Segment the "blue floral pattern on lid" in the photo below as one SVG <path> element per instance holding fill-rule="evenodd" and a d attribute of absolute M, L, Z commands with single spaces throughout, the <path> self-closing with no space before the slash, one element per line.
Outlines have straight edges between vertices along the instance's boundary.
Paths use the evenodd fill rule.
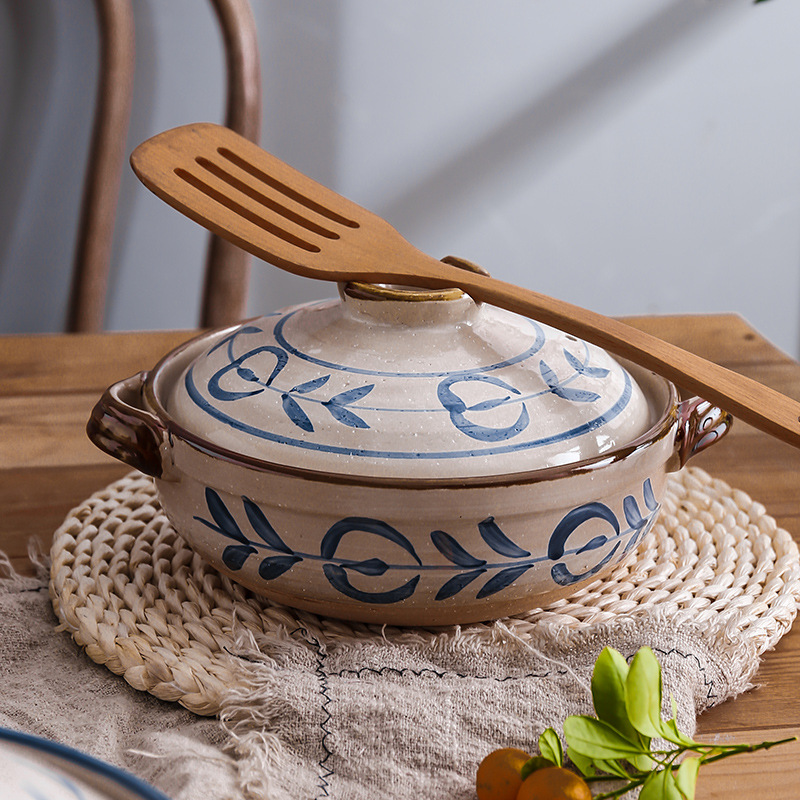
<path fill-rule="evenodd" d="M 304 306 L 243 325 L 222 336 L 184 372 L 173 411 L 180 420 L 192 419 L 191 427 L 213 431 L 212 440 L 253 456 L 290 465 L 361 473 L 381 473 L 446 475 L 495 474 L 566 463 L 595 455 L 641 433 L 647 426 L 647 404 L 629 373 L 600 349 L 529 320 L 484 305 L 469 325 L 393 327 L 350 318 L 339 304 L 328 303 Z"/>

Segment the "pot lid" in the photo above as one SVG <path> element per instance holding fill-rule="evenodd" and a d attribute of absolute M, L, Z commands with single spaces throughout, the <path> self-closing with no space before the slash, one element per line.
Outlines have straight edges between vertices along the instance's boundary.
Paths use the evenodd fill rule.
<path fill-rule="evenodd" d="M 276 464 L 346 474 L 390 477 L 451 478 L 506 474 L 568 464 L 595 457 L 636 439 L 650 428 L 651 414 L 645 395 L 630 373 L 604 350 L 548 326 L 486 304 L 478 304 L 459 290 L 428 291 L 349 283 L 340 289 L 340 299 L 300 305 L 209 335 L 207 346 L 189 363 L 163 403 L 177 423 L 216 446 Z"/>

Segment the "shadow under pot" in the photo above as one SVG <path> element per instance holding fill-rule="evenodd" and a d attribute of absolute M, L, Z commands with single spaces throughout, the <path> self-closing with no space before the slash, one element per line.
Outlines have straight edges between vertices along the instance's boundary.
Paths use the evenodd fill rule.
<path fill-rule="evenodd" d="M 166 355 L 153 369 L 111 386 L 99 401 L 87 426 L 90 437 L 101 449 L 154 478 L 163 512 L 192 548 L 219 571 L 273 601 L 325 615 L 366 622 L 425 626 L 488 620 L 545 606 L 603 577 L 624 559 L 636 559 L 637 546 L 657 519 L 667 474 L 724 435 L 732 423 L 729 415 L 697 397 L 680 402 L 674 385 L 646 369 L 614 359 L 601 349 L 535 321 L 474 301 L 457 290 L 427 291 L 347 283 L 337 299 L 302 305 L 197 337 Z"/>

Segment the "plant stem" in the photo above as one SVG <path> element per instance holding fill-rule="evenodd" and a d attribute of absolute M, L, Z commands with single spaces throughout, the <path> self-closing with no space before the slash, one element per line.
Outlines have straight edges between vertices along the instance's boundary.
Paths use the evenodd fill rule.
<path fill-rule="evenodd" d="M 635 781 L 632 781 L 613 791 L 596 795 L 593 800 L 610 800 L 613 798 L 619 797 L 640 786 L 644 783 L 644 779 L 640 779 Z"/>
<path fill-rule="evenodd" d="M 715 745 L 708 744 L 696 749 L 691 747 L 679 747 L 671 751 L 660 751 L 650 754 L 653 759 L 663 769 L 677 770 L 680 765 L 675 763 L 678 756 L 689 752 L 701 753 L 700 758 L 703 765 L 711 763 L 739 753 L 754 752 L 798 740 L 798 736 L 792 736 L 784 739 L 753 744 Z M 597 795 L 594 800 L 609 800 L 619 797 L 644 784 L 650 773 L 637 772 L 631 775 L 627 783 L 617 789 Z M 617 776 L 608 775 L 582 776 L 587 783 L 600 782 L 619 781 L 624 779 Z M 712 756 L 704 756 L 703 751 L 720 750 L 724 751 Z M 655 757 L 660 755 L 662 759 Z"/>
<path fill-rule="evenodd" d="M 725 748 L 725 752 L 703 759 L 703 764 L 708 764 L 738 753 L 757 752 L 755 751 L 769 749 L 775 746 L 799 740 L 797 736 L 793 736 L 781 740 L 769 741 L 756 744 L 742 745 L 729 745 L 709 746 L 715 749 Z"/>

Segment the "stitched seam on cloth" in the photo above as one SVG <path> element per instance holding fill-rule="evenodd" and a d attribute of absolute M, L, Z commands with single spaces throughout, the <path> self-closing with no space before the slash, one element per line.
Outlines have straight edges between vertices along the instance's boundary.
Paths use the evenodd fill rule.
<path fill-rule="evenodd" d="M 431 668 L 414 669 L 409 667 L 400 669 L 386 666 L 381 668 L 365 667 L 356 670 L 344 669 L 338 672 L 327 673 L 333 677 L 343 677 L 348 674 L 355 677 L 362 677 L 363 673 L 370 672 L 377 675 L 382 675 L 388 673 L 394 673 L 400 676 L 411 674 L 417 677 L 437 677 L 442 679 L 449 677 L 467 678 L 478 680 L 489 680 L 501 683 L 511 680 L 520 680 L 532 678 L 545 678 L 552 675 L 551 670 L 541 674 L 532 673 L 516 676 L 497 677 L 488 675 L 473 675 L 451 671 L 438 671 Z M 568 670 L 559 670 L 554 673 L 560 675 L 568 675 Z"/>
<path fill-rule="evenodd" d="M 545 678 L 554 674 L 562 676 L 569 672 L 565 670 L 547 671 L 543 673 L 528 673 L 517 676 L 510 675 L 503 677 L 498 677 L 487 675 L 473 675 L 452 671 L 439 671 L 429 667 L 418 669 L 408 667 L 399 669 L 395 667 L 386 666 L 381 668 L 369 667 L 363 667 L 357 670 L 349 669 L 343 669 L 337 672 L 327 672 L 328 677 L 341 677 L 349 676 L 361 678 L 365 674 L 382 675 L 393 673 L 399 676 L 411 674 L 417 677 L 437 677 L 441 679 L 448 677 L 468 678 L 478 680 L 490 680 L 500 683 L 513 680 L 520 680 L 534 678 Z M 702 675 L 703 684 L 706 689 L 706 699 L 710 701 L 709 708 L 716 706 L 713 701 L 717 698 L 714 679 L 709 677 L 701 660 L 695 653 L 686 653 L 674 647 L 668 650 L 662 648 L 654 647 L 654 651 L 664 656 L 677 655 L 686 660 L 693 659 L 699 671 Z M 632 659 L 632 654 L 627 659 Z"/>
<path fill-rule="evenodd" d="M 692 658 L 695 660 L 698 669 L 702 675 L 704 685 L 707 689 L 706 699 L 710 701 L 708 708 L 713 708 L 716 704 L 714 700 L 717 696 L 714 690 L 715 685 L 715 681 L 707 676 L 706 670 L 699 657 L 693 653 L 684 653 L 673 647 L 669 650 L 665 650 L 657 647 L 653 651 L 663 654 L 665 657 L 676 654 L 687 660 Z"/>
<path fill-rule="evenodd" d="M 319 786 L 323 794 L 317 794 L 315 800 L 319 800 L 323 797 L 330 797 L 328 790 L 330 785 L 328 779 L 334 774 L 334 770 L 327 766 L 327 762 L 332 758 L 333 752 L 328 748 L 326 740 L 331 735 L 331 731 L 326 727 L 333 717 L 327 707 L 333 702 L 329 693 L 328 674 L 325 670 L 325 660 L 327 653 L 316 638 L 310 636 L 306 630 L 302 632 L 309 636 L 309 640 L 316 649 L 316 667 L 315 671 L 320 681 L 320 695 L 323 699 L 320 707 L 325 719 L 318 725 L 323 732 L 321 743 L 324 755 L 318 762 L 319 774 L 318 772 Z"/>
<path fill-rule="evenodd" d="M 381 668 L 369 667 L 363 667 L 357 670 L 345 669 L 335 672 L 325 673 L 329 677 L 344 677 L 348 675 L 354 677 L 361 677 L 366 673 L 381 675 L 393 673 L 399 676 L 411 674 L 417 677 L 436 677 L 442 679 L 449 677 L 467 678 L 477 680 L 489 680 L 501 683 L 508 681 L 550 677 L 554 673 L 550 671 L 542 673 L 528 673 L 523 675 L 499 677 L 484 675 L 470 675 L 463 673 L 448 671 L 438 671 L 427 667 L 422 669 L 404 668 L 400 669 L 386 666 Z M 677 655 L 687 660 L 694 659 L 698 669 L 702 674 L 703 684 L 707 691 L 706 697 L 710 702 L 709 709 L 715 705 L 713 701 L 716 697 L 714 680 L 709 678 L 699 657 L 693 653 L 684 653 L 675 648 L 668 650 L 657 647 L 653 649 L 664 656 Z M 556 670 L 555 675 L 564 675 L 568 674 L 566 670 Z M 632 655 L 626 659 L 631 660 Z M 330 703 L 330 698 L 325 694 Z"/>
<path fill-rule="evenodd" d="M 327 707 L 333 702 L 330 693 L 329 678 L 350 676 L 360 678 L 365 674 L 377 675 L 394 674 L 398 676 L 412 675 L 416 677 L 437 678 L 441 679 L 452 678 L 487 680 L 501 683 L 531 679 L 544 679 L 554 674 L 563 676 L 569 674 L 569 670 L 549 670 L 543 673 L 528 673 L 518 676 L 495 677 L 488 675 L 474 675 L 448 670 L 440 671 L 427 667 L 419 669 L 412 668 L 380 667 L 362 667 L 357 670 L 343 669 L 336 672 L 326 672 L 325 665 L 328 654 L 319 641 L 305 629 L 296 629 L 305 635 L 316 651 L 316 666 L 315 670 L 320 682 L 320 695 L 324 698 L 320 706 L 325 718 L 319 726 L 323 733 L 321 742 L 324 755 L 318 762 L 319 771 L 318 775 L 319 783 L 322 794 L 317 794 L 314 800 L 320 800 L 330 797 L 328 779 L 334 775 L 335 770 L 326 764 L 333 758 L 333 753 L 327 745 L 326 740 L 331 733 L 327 726 L 334 718 Z M 710 708 L 716 704 L 712 701 L 716 696 L 714 679 L 709 677 L 699 656 L 692 652 L 684 652 L 675 647 L 669 649 L 654 647 L 654 651 L 666 658 L 675 654 L 686 661 L 693 660 L 702 678 Z M 626 655 L 626 660 L 630 661 L 635 654 Z"/>

